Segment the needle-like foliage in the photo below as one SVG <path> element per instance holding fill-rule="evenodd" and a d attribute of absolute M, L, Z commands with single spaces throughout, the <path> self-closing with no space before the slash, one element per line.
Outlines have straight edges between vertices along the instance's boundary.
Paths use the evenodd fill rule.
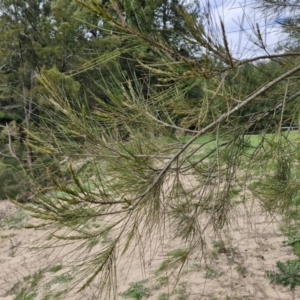
<path fill-rule="evenodd" d="M 299 117 L 299 86 L 297 76 L 300 70 L 299 57 L 292 59 L 283 54 L 279 61 L 268 54 L 263 55 L 271 61 L 260 61 L 261 55 L 248 59 L 237 59 L 232 53 L 223 21 L 214 20 L 209 9 L 198 18 L 194 15 L 199 7 L 177 2 L 175 10 L 180 21 L 180 29 L 159 27 L 148 29 L 141 25 L 147 8 L 137 8 L 129 1 L 78 1 L 78 3 L 109 24 L 112 36 L 123 41 L 123 45 L 112 52 L 104 53 L 77 72 L 100 67 L 106 69 L 106 75 L 91 79 L 93 83 L 105 96 L 101 98 L 88 89 L 86 99 L 69 98 L 43 74 L 36 75 L 47 91 L 45 96 L 50 104 L 41 114 L 45 117 L 37 130 L 28 131 L 28 144 L 36 154 L 46 154 L 60 161 L 65 176 L 54 174 L 43 165 L 44 175 L 50 183 L 47 187 L 37 186 L 35 199 L 26 207 L 34 216 L 55 227 L 57 240 L 74 242 L 74 263 L 80 270 L 71 287 L 81 291 L 98 281 L 98 297 L 117 298 L 117 263 L 121 256 L 138 254 L 142 257 L 149 248 L 161 248 L 152 241 L 157 236 L 162 245 L 164 238 L 172 238 L 180 241 L 181 248 L 168 254 L 164 270 L 176 270 L 179 276 L 190 258 L 200 250 L 205 251 L 207 232 L 219 232 L 234 219 L 236 189 L 247 189 L 257 196 L 267 210 L 287 211 L 299 189 L 298 170 L 292 166 L 299 157 L 299 140 L 280 129 L 287 124 L 297 124 Z M 256 31 L 264 51 L 264 44 L 258 28 Z M 180 45 L 191 51 L 188 55 L 180 50 Z M 89 105 L 88 99 L 93 99 L 94 106 Z M 160 11 L 154 6 L 154 15 Z M 95 221 L 99 226 L 92 226 Z"/>

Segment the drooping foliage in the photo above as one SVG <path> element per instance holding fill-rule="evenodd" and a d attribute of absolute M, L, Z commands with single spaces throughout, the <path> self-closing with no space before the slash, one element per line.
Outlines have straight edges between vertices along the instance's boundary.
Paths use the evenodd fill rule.
<path fill-rule="evenodd" d="M 249 195 L 254 195 L 267 211 L 288 211 L 299 192 L 299 170 L 293 166 L 299 158 L 299 137 L 281 131 L 284 126 L 298 125 L 300 115 L 298 74 L 300 70 L 298 55 L 286 53 L 258 55 L 248 59 L 237 59 L 230 49 L 223 21 L 213 19 L 209 7 L 202 8 L 199 3 L 172 1 L 79 1 L 72 14 L 78 11 L 98 20 L 89 32 L 82 30 L 87 44 L 95 45 L 92 60 L 82 59 L 86 50 L 84 46 L 73 57 L 68 45 L 73 45 L 77 31 L 67 34 L 70 27 L 66 20 L 52 30 L 62 38 L 57 38 L 57 56 L 67 60 L 60 64 L 46 65 L 35 75 L 33 92 L 44 97 L 39 109 L 41 117 L 38 128 L 28 128 L 26 143 L 36 157 L 44 156 L 59 163 L 60 172 L 56 172 L 45 162 L 35 169 L 47 179 L 35 185 L 33 202 L 24 207 L 47 225 L 54 225 L 58 241 L 74 241 L 79 254 L 74 261 L 80 271 L 70 287 L 82 291 L 97 280 L 99 297 L 116 298 L 117 262 L 121 255 L 137 253 L 137 249 L 150 249 L 155 252 L 159 246 L 151 242 L 156 235 L 162 242 L 168 237 L 179 241 L 180 249 L 169 252 L 162 272 L 176 271 L 179 276 L 193 255 L 206 247 L 206 233 L 211 232 L 219 233 L 234 220 L 237 206 L 235 196 L 238 189 L 244 202 Z M 68 5 L 63 1 L 56 1 L 51 7 L 60 21 L 61 5 Z M 258 29 L 255 33 L 262 51 L 266 50 Z M 93 253 L 90 244 L 98 246 Z M 93 221 L 99 222 L 100 226 L 93 226 Z"/>

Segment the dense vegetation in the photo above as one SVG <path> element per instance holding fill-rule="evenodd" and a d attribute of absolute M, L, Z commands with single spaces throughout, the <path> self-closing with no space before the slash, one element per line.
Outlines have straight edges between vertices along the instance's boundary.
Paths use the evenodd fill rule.
<path fill-rule="evenodd" d="M 261 49 L 257 56 L 238 58 L 229 47 L 223 21 L 212 18 L 210 7 L 197 1 L 159 0 L 134 1 L 130 0 L 90 1 L 44 0 L 3 0 L 0 4 L 0 59 L 1 63 L 0 84 L 0 114 L 2 153 L 0 198 L 18 196 L 20 202 L 31 202 L 25 208 L 47 224 L 69 229 L 58 238 L 82 241 L 81 247 L 88 249 L 101 238 L 110 234 L 111 238 L 98 253 L 86 257 L 84 263 L 76 261 L 81 271 L 72 286 L 82 290 L 90 285 L 93 280 L 99 280 L 99 297 L 105 288 L 114 296 L 115 265 L 117 258 L 137 242 L 146 246 L 153 234 L 162 234 L 166 223 L 172 225 L 174 237 L 182 239 L 182 248 L 169 258 L 165 269 L 179 268 L 179 272 L 196 250 L 205 248 L 205 231 L 211 229 L 220 232 L 230 221 L 235 209 L 234 198 L 237 188 L 250 190 L 260 201 L 267 211 L 284 213 L 290 211 L 299 195 L 299 170 L 295 167 L 300 154 L 298 133 L 292 136 L 282 131 L 282 127 L 298 127 L 300 119 L 299 62 L 298 20 L 294 16 L 300 8 L 296 1 L 259 1 L 256 8 L 277 19 L 281 12 L 284 16 L 281 26 L 289 37 L 289 44 L 279 40 L 275 54 L 267 49 L 259 27 L 254 27 L 251 39 Z M 95 218 L 104 223 L 99 229 L 90 226 Z M 21 186 L 17 196 L 10 190 L 16 191 L 15 185 Z"/>

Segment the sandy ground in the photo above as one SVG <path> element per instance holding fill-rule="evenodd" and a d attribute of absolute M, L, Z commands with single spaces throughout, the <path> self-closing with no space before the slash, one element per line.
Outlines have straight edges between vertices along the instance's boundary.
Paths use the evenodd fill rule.
<path fill-rule="evenodd" d="M 153 275 L 163 260 L 163 250 L 153 253 L 151 249 L 145 249 L 145 260 L 141 261 L 136 253 L 132 261 L 125 257 L 118 263 L 117 271 L 118 277 L 118 294 L 128 289 L 130 283 L 149 279 L 145 284 L 150 293 L 149 300 L 163 300 L 162 293 L 169 293 L 170 299 L 186 300 L 214 300 L 218 299 L 229 300 L 249 299 L 254 300 L 265 299 L 300 299 L 300 288 L 292 291 L 287 287 L 270 284 L 269 280 L 265 275 L 265 270 L 275 270 L 276 262 L 294 258 L 289 247 L 282 247 L 282 243 L 286 238 L 279 229 L 281 222 L 280 218 L 273 218 L 272 222 L 264 218 L 255 201 L 250 210 L 241 205 L 239 209 L 239 215 L 231 225 L 230 232 L 230 238 L 226 238 L 226 231 L 223 236 L 224 245 L 220 244 L 220 238 L 212 235 L 207 237 L 210 245 L 209 255 L 204 258 L 196 255 L 188 264 L 178 284 L 174 287 L 175 275 L 160 276 L 160 280 L 153 280 Z M 10 217 L 18 214 L 17 209 L 7 201 L 0 201 L 0 299 L 10 300 L 15 299 L 40 299 L 44 300 L 53 299 L 59 285 L 55 280 L 59 276 L 66 273 L 68 262 L 68 258 L 65 254 L 74 248 L 74 245 L 68 245 L 61 249 L 36 251 L 41 245 L 41 240 L 49 238 L 49 233 L 44 230 L 25 229 L 21 223 L 13 226 L 21 228 L 9 228 L 14 224 Z M 66 294 L 62 299 L 96 299 L 97 284 L 94 284 L 84 295 L 78 295 L 74 291 Z M 161 250 L 174 249 L 179 248 L 178 241 L 165 239 Z M 32 284 L 28 275 L 36 275 L 39 270 L 43 270 L 42 275 L 37 287 Z M 63 265 L 63 269 L 56 272 L 48 270 L 57 265 Z M 21 288 L 27 289 L 27 294 L 20 296 Z M 251 218 L 246 217 L 250 212 Z M 118 299 L 123 299 L 119 294 Z M 24 219 L 24 223 L 29 221 Z M 48 298 L 44 296 L 49 294 Z"/>

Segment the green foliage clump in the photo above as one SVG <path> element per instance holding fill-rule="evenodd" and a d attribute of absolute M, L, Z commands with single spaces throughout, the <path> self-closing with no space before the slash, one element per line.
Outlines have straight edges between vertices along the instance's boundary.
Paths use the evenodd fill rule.
<path fill-rule="evenodd" d="M 285 286 L 289 286 L 292 290 L 294 290 L 296 286 L 300 285 L 300 259 L 295 259 L 297 260 L 289 260 L 285 262 L 280 262 L 279 260 L 276 264 L 277 268 L 279 269 L 278 272 L 270 271 L 265 272 L 270 279 L 271 283 L 280 284 Z"/>
<path fill-rule="evenodd" d="M 74 278 L 69 274 L 63 274 L 55 277 L 45 284 L 45 288 L 48 289 L 50 289 L 52 285 L 57 284 L 63 284 L 68 282 L 72 280 Z"/>
<path fill-rule="evenodd" d="M 174 299 L 179 300 L 187 300 L 189 297 L 189 295 L 186 289 L 186 283 L 180 283 L 178 287 L 173 293 L 177 297 Z"/>
<path fill-rule="evenodd" d="M 22 288 L 20 292 L 14 299 L 15 300 L 33 300 L 36 296 L 37 295 L 36 292 L 32 292 L 28 293 L 27 292 L 25 288 Z"/>
<path fill-rule="evenodd" d="M 205 278 L 209 278 L 209 279 L 218 277 L 223 275 L 224 273 L 223 271 L 208 265 L 206 265 L 205 268 Z"/>
<path fill-rule="evenodd" d="M 19 282 L 12 287 L 6 294 L 7 295 L 15 294 L 16 290 L 18 290 L 19 289 L 21 285 L 23 285 L 21 289 L 18 291 L 16 296 L 13 300 L 32 300 L 36 298 L 37 296 L 37 292 L 38 286 L 43 277 L 46 270 L 44 269 L 40 269 L 35 273 L 31 276 L 27 276 L 23 278 L 23 283 L 19 281 Z"/>
<path fill-rule="evenodd" d="M 164 293 L 160 294 L 157 300 L 169 300 L 170 298 L 168 293 Z"/>
<path fill-rule="evenodd" d="M 54 265 L 56 266 L 52 266 L 49 270 L 50 272 L 54 273 L 59 271 L 64 267 L 61 265 Z"/>
<path fill-rule="evenodd" d="M 19 229 L 24 227 L 29 217 L 29 216 L 24 210 L 20 209 L 8 216 L 4 219 L 4 224 L 6 224 L 7 225 L 9 229 Z"/>
<path fill-rule="evenodd" d="M 160 287 L 162 287 L 168 284 L 169 278 L 168 276 L 161 276 L 157 278 L 157 281 Z"/>
<path fill-rule="evenodd" d="M 120 294 L 121 297 L 127 299 L 131 299 L 140 300 L 144 298 L 148 298 L 150 295 L 150 289 L 144 286 L 144 284 L 147 282 L 144 280 L 142 281 L 130 283 L 130 285 L 128 289 Z"/>

